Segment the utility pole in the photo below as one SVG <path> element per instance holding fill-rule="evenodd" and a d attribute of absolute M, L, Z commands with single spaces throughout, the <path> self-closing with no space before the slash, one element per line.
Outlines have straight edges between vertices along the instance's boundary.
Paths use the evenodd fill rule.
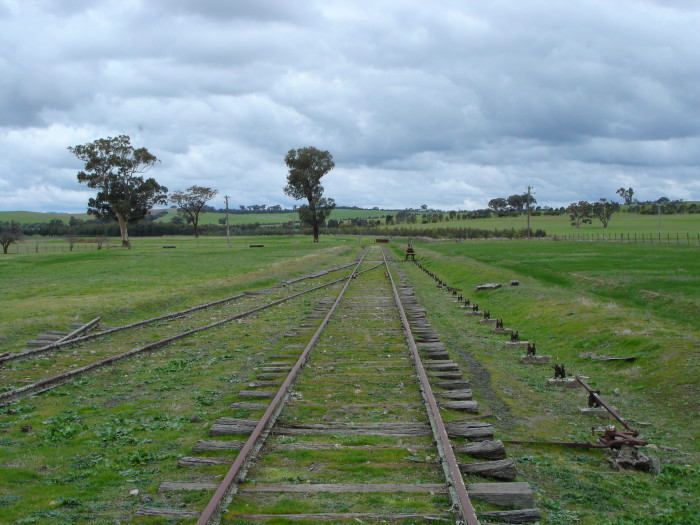
<path fill-rule="evenodd" d="M 530 216 L 530 212 L 531 206 L 530 207 L 531 197 L 531 192 L 532 188 L 528 184 L 527 191 L 527 200 L 526 204 L 527 216 L 527 229 L 528 239 L 531 239 Z"/>
<path fill-rule="evenodd" d="M 226 208 L 226 213 L 225 218 L 226 224 L 227 244 L 229 249 L 231 246 L 230 238 L 229 219 L 229 198 L 231 198 L 227 195 L 223 198 L 225 198 Z"/>

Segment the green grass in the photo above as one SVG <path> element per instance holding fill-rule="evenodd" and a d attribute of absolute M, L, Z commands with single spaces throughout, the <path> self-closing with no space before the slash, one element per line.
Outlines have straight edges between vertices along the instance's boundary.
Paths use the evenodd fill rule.
<path fill-rule="evenodd" d="M 659 221 L 657 216 L 628 213 L 615 213 L 609 223 L 608 228 L 604 229 L 599 221 L 583 225 L 578 229 L 571 226 L 568 215 L 552 216 L 532 216 L 530 226 L 533 231 L 540 229 L 544 230 L 548 236 L 599 236 L 612 237 L 624 234 L 625 240 L 630 233 L 630 240 L 634 241 L 634 233 L 638 234 L 638 242 L 641 242 L 641 234 L 658 236 L 659 230 Z M 414 229 L 453 228 L 469 228 L 491 230 L 497 229 L 501 230 L 513 228 L 517 230 L 527 228 L 527 217 L 523 215 L 518 217 L 494 217 L 486 219 L 478 219 L 456 220 L 425 224 L 418 222 L 414 224 L 400 224 L 393 228 L 406 227 Z M 675 236 L 679 234 L 679 241 L 683 244 L 687 243 L 686 234 L 690 235 L 690 242 L 697 244 L 700 231 L 700 214 L 683 214 L 679 215 L 661 215 L 661 230 L 663 243 L 667 243 L 667 235 L 671 235 L 673 243 L 677 242 Z M 658 241 L 656 236 L 654 242 Z"/>
<path fill-rule="evenodd" d="M 474 242 L 461 245 L 445 245 L 437 248 L 442 255 L 453 256 L 461 254 L 495 267 L 503 268 L 548 284 L 591 293 L 602 299 L 609 299 L 640 310 L 650 310 L 656 315 L 700 329 L 700 260 L 697 247 L 677 246 L 679 247 L 610 244 L 602 243 L 558 243 L 546 241 L 530 241 L 529 243 L 519 242 L 491 243 Z"/>

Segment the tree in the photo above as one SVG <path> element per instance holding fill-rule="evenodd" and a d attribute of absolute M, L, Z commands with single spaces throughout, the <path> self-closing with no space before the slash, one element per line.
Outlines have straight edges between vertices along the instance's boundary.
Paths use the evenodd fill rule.
<path fill-rule="evenodd" d="M 610 219 L 613 213 L 619 211 L 620 207 L 619 203 L 615 202 L 608 202 L 605 198 L 601 198 L 598 202 L 594 203 L 592 209 L 592 213 L 594 217 L 599 219 L 602 223 L 604 228 L 607 228 Z"/>
<path fill-rule="evenodd" d="M 626 188 L 620 187 L 616 192 L 624 201 L 626 205 L 631 205 L 634 201 L 633 194 L 634 196 L 634 191 L 631 187 L 626 190 L 624 189 Z"/>
<path fill-rule="evenodd" d="M 494 198 L 489 201 L 488 206 L 491 209 L 499 216 L 503 216 L 507 212 L 508 206 L 508 202 L 503 198 Z"/>
<path fill-rule="evenodd" d="M 284 193 L 298 200 L 306 198 L 309 205 L 302 206 L 297 210 L 301 221 L 307 222 L 312 226 L 314 242 L 318 242 L 319 223 L 323 222 L 335 205 L 333 199 L 324 199 L 325 203 L 321 203 L 323 191 L 323 187 L 320 182 L 321 178 L 335 167 L 331 154 L 327 151 L 322 151 L 312 147 L 305 147 L 294 150 L 290 150 L 285 157 L 285 162 L 289 170 L 287 178 L 287 185 L 284 189 Z"/>
<path fill-rule="evenodd" d="M 580 225 L 585 223 L 592 224 L 592 213 L 593 205 L 586 201 L 580 201 L 577 203 L 571 203 L 566 210 L 570 215 L 571 225 L 576 227 L 578 229 Z"/>
<path fill-rule="evenodd" d="M 527 197 L 523 195 L 512 195 L 507 198 L 507 202 L 510 207 L 518 213 L 522 213 L 524 206 L 527 201 Z"/>
<path fill-rule="evenodd" d="M 170 195 L 170 200 L 178 206 L 178 213 L 184 217 L 187 223 L 191 223 L 194 228 L 194 234 L 195 238 L 199 238 L 199 215 L 206 212 L 205 204 L 216 196 L 218 191 L 210 188 L 193 185 L 185 191 L 176 191 Z"/>
<path fill-rule="evenodd" d="M 4 255 L 8 253 L 9 246 L 16 243 L 23 238 L 23 232 L 20 224 L 14 220 L 10 222 L 6 222 L 0 223 L 0 245 L 2 245 Z"/>
<path fill-rule="evenodd" d="M 320 198 L 315 204 L 315 217 L 317 225 L 322 225 L 335 207 L 335 201 L 331 198 Z M 310 207 L 306 205 L 303 205 L 299 207 L 298 211 L 301 223 L 309 225 L 313 227 L 313 223 L 314 217 L 311 212 Z"/>
<path fill-rule="evenodd" d="M 78 182 L 86 183 L 88 187 L 99 190 L 96 197 L 88 200 L 88 213 L 100 219 L 109 219 L 118 221 L 123 247 L 131 248 L 128 234 L 128 226 L 137 223 L 148 215 L 151 208 L 157 204 L 167 204 L 167 188 L 158 184 L 153 178 L 144 179 L 140 174 L 146 173 L 159 160 L 145 148 L 134 149 L 130 143 L 130 137 L 123 135 L 96 140 L 91 143 L 67 148 L 77 157 L 85 163 L 85 169 L 77 174 Z"/>
<path fill-rule="evenodd" d="M 75 244 L 79 238 L 77 226 L 73 225 L 74 226 L 70 226 L 66 233 L 65 238 L 68 243 L 69 247 L 69 251 L 72 252 Z"/>

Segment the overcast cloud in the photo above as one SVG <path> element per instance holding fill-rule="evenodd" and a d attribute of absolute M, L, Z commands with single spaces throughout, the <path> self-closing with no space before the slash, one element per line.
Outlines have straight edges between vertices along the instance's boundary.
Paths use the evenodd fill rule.
<path fill-rule="evenodd" d="M 337 167 L 323 179 L 327 195 L 343 205 L 467 209 L 484 207 L 491 198 L 519 193 L 533 185 L 538 203 L 560 206 L 575 200 L 617 199 L 616 188 L 632 186 L 638 199 L 674 198 L 700 201 L 700 3 L 694 1 L 610 0 L 437 0 L 295 0 L 0 0 L 0 210 L 85 212 L 87 199 L 95 193 L 75 180 L 81 164 L 66 148 L 104 137 L 129 134 L 135 147 L 145 146 L 163 162 L 148 173 L 172 191 L 198 184 L 220 190 L 214 205 L 223 207 L 223 195 L 230 194 L 233 204 L 294 204 L 282 191 L 287 174 L 283 159 L 289 149 L 310 146 L 331 151 Z"/>

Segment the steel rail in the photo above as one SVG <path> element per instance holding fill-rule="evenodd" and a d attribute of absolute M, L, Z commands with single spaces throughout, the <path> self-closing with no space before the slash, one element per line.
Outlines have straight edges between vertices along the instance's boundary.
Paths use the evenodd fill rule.
<path fill-rule="evenodd" d="M 235 460 L 207 505 L 200 515 L 196 525 L 208 525 L 219 523 L 221 513 L 236 492 L 238 484 L 244 475 L 247 467 L 259 451 L 277 419 L 289 396 L 289 390 L 296 379 L 299 372 L 306 362 L 309 354 L 314 347 L 335 311 L 353 279 L 358 275 L 358 269 L 367 253 L 365 249 L 350 276 L 346 278 L 346 282 L 333 304 L 280 387 L 275 396 L 240 451 Z M 382 263 L 360 273 L 382 266 Z"/>
<path fill-rule="evenodd" d="M 97 317 L 84 325 L 61 338 L 55 342 L 60 343 L 65 342 L 74 339 L 84 332 L 88 331 L 94 326 L 98 325 L 102 317 Z"/>
<path fill-rule="evenodd" d="M 632 433 L 635 437 L 639 435 L 639 431 L 633 428 L 609 405 L 601 398 L 598 396 L 597 392 L 592 389 L 580 376 L 576 375 L 575 378 L 578 383 L 591 395 L 610 413 L 610 415 L 623 425 L 626 429 Z"/>
<path fill-rule="evenodd" d="M 468 494 L 462 476 L 434 395 L 431 387 L 414 338 L 394 280 L 383 249 L 382 250 L 386 271 L 391 283 L 394 297 L 398 309 L 420 382 L 422 394 L 427 407 L 432 430 L 441 458 L 441 462 L 448 481 L 448 487 L 458 514 L 464 520 L 467 525 L 479 525 L 479 521 Z"/>
<path fill-rule="evenodd" d="M 106 365 L 112 364 L 144 352 L 158 349 L 180 339 L 221 325 L 232 321 L 240 319 L 298 297 L 341 282 L 355 275 L 355 270 L 350 276 L 341 278 L 283 298 L 204 326 L 192 329 L 162 340 L 89 364 L 71 371 L 62 373 L 10 391 L 0 393 L 0 407 L 33 394 L 37 394 L 57 387 L 67 383 L 76 377 Z"/>
<path fill-rule="evenodd" d="M 225 298 L 202 304 L 183 310 L 121 326 L 75 338 L 68 339 L 69 336 L 50 344 L 37 348 L 18 353 L 11 354 L 7 356 L 0 358 L 0 365 L 7 362 L 29 358 L 45 353 L 63 348 L 68 348 L 76 344 L 106 336 L 118 332 L 135 328 L 160 321 L 178 318 L 193 312 L 205 309 L 236 300 L 249 295 L 248 291 Z M 303 280 L 312 279 L 337 271 L 344 269 L 356 263 L 353 262 L 339 267 L 328 270 L 315 276 L 304 276 L 291 281 L 283 281 L 279 284 L 292 284 Z M 81 328 L 75 331 L 80 332 Z"/>
<path fill-rule="evenodd" d="M 20 360 L 33 357 L 48 352 L 66 347 L 70 347 L 77 344 L 109 335 L 118 332 L 139 327 L 145 325 L 159 321 L 180 317 L 192 312 L 204 309 L 244 297 L 247 294 L 243 293 L 227 298 L 204 304 L 180 311 L 152 318 L 94 333 L 72 339 L 65 341 L 60 341 L 41 347 L 23 352 L 10 355 L 0 359 L 0 364 L 10 361 Z"/>

